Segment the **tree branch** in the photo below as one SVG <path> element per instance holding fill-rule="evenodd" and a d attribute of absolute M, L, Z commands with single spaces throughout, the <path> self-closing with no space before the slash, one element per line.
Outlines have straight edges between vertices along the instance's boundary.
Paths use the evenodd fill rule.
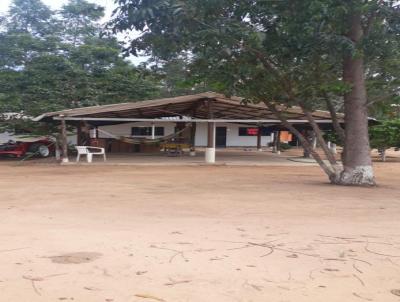
<path fill-rule="evenodd" d="M 367 107 L 373 105 L 373 104 L 384 100 L 388 98 L 396 96 L 397 95 L 395 94 L 400 92 L 400 90 L 396 90 L 398 91 L 393 91 L 390 93 L 374 98 L 369 100 L 366 105 Z"/>
<path fill-rule="evenodd" d="M 335 131 L 338 136 L 341 143 L 344 143 L 345 139 L 345 132 L 343 128 L 340 124 L 337 114 L 336 110 L 331 100 L 326 96 L 325 95 L 325 100 L 329 111 L 331 116 L 333 127 Z"/>
<path fill-rule="evenodd" d="M 373 23 L 376 18 L 376 17 L 378 13 L 378 9 L 381 4 L 385 1 L 381 0 L 377 2 L 377 7 L 366 20 L 366 24 L 363 28 L 363 33 L 364 35 L 368 35 L 370 33 L 372 26 Z"/>
<path fill-rule="evenodd" d="M 322 159 L 319 154 L 315 151 L 311 145 L 303 135 L 290 123 L 288 121 L 283 115 L 281 111 L 280 111 L 276 108 L 275 104 L 272 104 L 267 101 L 264 101 L 264 102 L 268 109 L 276 115 L 281 121 L 283 125 L 299 139 L 302 145 L 313 157 L 332 181 L 336 176 L 335 173 Z"/>
<path fill-rule="evenodd" d="M 316 135 L 317 140 L 319 144 L 323 150 L 328 160 L 333 167 L 337 165 L 337 162 L 335 157 L 331 150 L 328 147 L 323 137 L 321 129 L 320 129 L 311 113 L 307 110 L 305 108 L 301 103 L 300 106 L 302 109 L 313 130 Z"/>
<path fill-rule="evenodd" d="M 253 53 L 266 69 L 271 72 L 281 80 L 284 82 L 287 87 L 290 87 L 290 84 L 286 78 L 281 73 L 278 69 L 276 65 L 271 58 L 270 58 L 260 50 L 254 48 L 233 36 L 229 35 L 230 38 L 236 42 L 238 46 L 243 48 Z M 204 26 L 205 26 L 213 30 L 218 32 L 220 30 L 219 29 L 209 24 L 205 23 L 195 18 L 193 20 Z"/>

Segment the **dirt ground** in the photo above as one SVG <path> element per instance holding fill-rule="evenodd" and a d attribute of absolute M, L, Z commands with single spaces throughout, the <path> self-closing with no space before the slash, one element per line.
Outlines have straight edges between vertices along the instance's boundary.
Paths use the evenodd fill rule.
<path fill-rule="evenodd" d="M 17 165 L 13 162 L 0 163 L 0 301 L 31 302 L 39 301 L 124 302 L 139 301 L 196 302 L 213 301 L 217 302 L 244 301 L 249 302 L 372 301 L 387 302 L 400 300 L 400 163 L 375 163 L 379 186 L 375 188 L 350 188 L 329 185 L 318 167 L 310 166 L 232 167 L 226 166 L 172 167 L 95 166 Z"/>

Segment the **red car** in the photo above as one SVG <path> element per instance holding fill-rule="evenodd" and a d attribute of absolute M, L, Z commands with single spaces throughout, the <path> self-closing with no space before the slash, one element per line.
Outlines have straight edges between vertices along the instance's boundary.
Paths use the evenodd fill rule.
<path fill-rule="evenodd" d="M 17 158 L 24 156 L 28 153 L 32 153 L 40 157 L 45 158 L 50 156 L 55 150 L 54 144 L 51 140 L 45 139 L 41 139 L 29 142 L 25 141 L 10 141 L 4 144 L 0 144 L 0 156 L 5 155 L 19 157 Z"/>

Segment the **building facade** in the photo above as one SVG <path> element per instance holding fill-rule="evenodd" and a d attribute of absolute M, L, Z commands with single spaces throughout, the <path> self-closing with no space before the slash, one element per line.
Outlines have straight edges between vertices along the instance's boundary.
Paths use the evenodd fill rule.
<path fill-rule="evenodd" d="M 98 129 L 98 138 L 103 139 L 107 139 L 115 137 L 130 137 L 152 139 L 152 129 L 154 126 L 154 138 L 156 139 L 176 133 L 176 122 L 166 122 L 153 124 L 149 122 L 137 122 L 135 123 L 127 123 L 115 125 L 99 126 Z M 258 127 L 239 124 L 225 123 L 218 123 L 215 128 L 215 133 L 216 147 L 257 147 L 257 137 L 259 129 Z M 207 147 L 207 133 L 208 129 L 206 123 L 200 123 L 196 126 L 195 139 L 195 147 Z M 261 139 L 261 146 L 265 147 L 273 141 L 273 133 L 265 128 L 262 128 Z"/>

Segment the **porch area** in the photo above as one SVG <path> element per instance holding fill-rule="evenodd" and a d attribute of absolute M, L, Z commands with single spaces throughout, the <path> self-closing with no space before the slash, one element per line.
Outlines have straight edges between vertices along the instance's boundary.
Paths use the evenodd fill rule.
<path fill-rule="evenodd" d="M 274 113 L 263 103 L 255 104 L 249 103 L 244 99 L 210 92 L 200 94 L 136 102 L 79 108 L 54 112 L 49 112 L 35 118 L 35 121 L 55 124 L 60 126 L 60 134 L 62 161 L 65 165 L 69 161 L 67 137 L 68 129 L 75 128 L 77 132 L 77 146 L 92 146 L 104 148 L 107 152 L 124 152 L 130 150 L 129 159 L 123 154 L 112 155 L 109 160 L 135 162 L 137 158 L 146 164 L 153 164 L 162 161 L 168 164 L 177 162 L 191 164 L 221 164 L 233 162 L 263 164 L 273 161 L 277 164 L 287 163 L 286 157 L 281 162 L 270 153 L 264 153 L 258 150 L 272 146 L 278 151 L 283 131 L 291 135 Z M 292 124 L 296 131 L 307 131 L 311 129 L 308 120 L 300 108 L 281 108 L 287 122 Z M 196 151 L 196 155 L 192 157 L 181 156 L 173 158 L 160 154 L 146 154 L 155 151 L 166 144 L 171 145 L 169 149 L 177 150 L 186 149 Z M 321 129 L 330 128 L 332 123 L 329 112 L 315 110 L 312 114 L 315 123 L 319 125 Z M 250 156 L 248 152 L 220 151 L 219 146 L 245 146 L 259 151 Z M 152 145 L 156 150 L 148 150 Z M 139 152 L 144 154 L 137 155 L 133 152 Z"/>
<path fill-rule="evenodd" d="M 294 148 L 286 151 L 280 154 L 274 153 L 268 149 L 260 151 L 254 148 L 216 148 L 216 159 L 214 165 L 237 166 L 277 166 L 310 165 L 317 165 L 313 159 L 301 158 L 303 150 L 299 148 Z M 83 156 L 78 164 L 72 154 L 69 162 L 63 165 L 107 165 L 157 166 L 191 166 L 208 165 L 204 162 L 205 152 L 206 148 L 198 148 L 195 155 L 191 156 L 188 152 L 184 152 L 182 155 L 174 156 L 169 155 L 163 152 L 139 153 L 111 153 L 107 154 L 107 162 L 103 161 L 102 157 L 94 157 L 92 163 L 88 164 Z"/>

